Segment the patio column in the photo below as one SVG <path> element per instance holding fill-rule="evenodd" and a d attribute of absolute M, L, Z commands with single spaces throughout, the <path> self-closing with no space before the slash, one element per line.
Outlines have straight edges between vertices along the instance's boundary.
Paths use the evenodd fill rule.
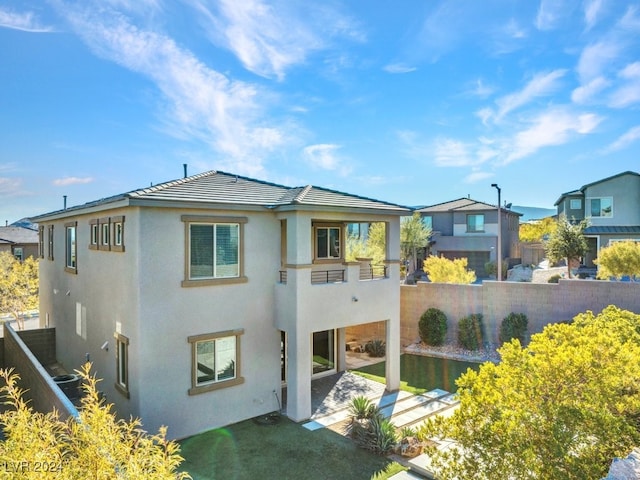
<path fill-rule="evenodd" d="M 400 322 L 398 318 L 386 320 L 386 369 L 385 373 L 386 377 L 386 389 L 390 392 L 396 391 L 400 389 L 400 355 L 401 351 L 400 346 L 401 341 L 400 336 Z"/>
<path fill-rule="evenodd" d="M 337 366 L 337 371 L 340 372 L 346 370 L 346 328 L 338 328 L 337 331 L 337 341 L 336 343 L 337 347 L 336 358 Z"/>
<path fill-rule="evenodd" d="M 287 416 L 294 421 L 298 422 L 310 418 L 311 414 L 311 342 L 310 333 L 303 329 L 295 328 L 288 337 L 288 364 L 287 395 Z"/>

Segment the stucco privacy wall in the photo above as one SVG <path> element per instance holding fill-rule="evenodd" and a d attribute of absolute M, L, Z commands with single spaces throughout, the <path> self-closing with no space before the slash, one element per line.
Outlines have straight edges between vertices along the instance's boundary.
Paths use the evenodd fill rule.
<path fill-rule="evenodd" d="M 487 281 L 480 285 L 461 285 L 426 283 L 420 282 L 416 285 L 401 285 L 401 339 L 403 347 L 419 340 L 418 323 L 421 314 L 430 307 L 440 308 L 447 316 L 449 328 L 447 335 L 447 343 L 456 344 L 458 320 L 472 313 L 482 313 L 488 342 L 497 344 L 501 320 L 511 312 L 524 313 L 529 317 L 529 334 L 541 332 L 545 325 L 571 319 L 577 314 L 590 310 L 597 313 L 609 305 L 614 305 L 640 314 L 640 284 L 635 283 L 598 281 L 597 280 L 560 280 L 558 284 L 537 284 L 517 282 L 507 282 Z"/>

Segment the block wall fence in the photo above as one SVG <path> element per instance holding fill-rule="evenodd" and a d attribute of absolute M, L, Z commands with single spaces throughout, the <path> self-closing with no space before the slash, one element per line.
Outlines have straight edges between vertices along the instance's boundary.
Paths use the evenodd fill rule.
<path fill-rule="evenodd" d="M 448 321 L 447 344 L 457 344 L 457 323 L 461 318 L 474 313 L 482 313 L 486 336 L 485 341 L 498 346 L 498 335 L 502 319 L 512 312 L 526 314 L 528 318 L 528 334 L 540 333 L 547 324 L 570 320 L 578 314 L 589 310 L 597 314 L 607 306 L 614 305 L 622 309 L 640 313 L 640 283 L 616 282 L 572 279 L 568 280 L 561 280 L 556 284 L 539 284 L 520 282 L 508 282 L 486 281 L 479 285 L 462 285 L 427 283 L 420 282 L 416 285 L 401 285 L 401 339 L 403 347 L 419 341 L 418 324 L 421 314 L 430 307 L 438 308 L 446 314 Z"/>

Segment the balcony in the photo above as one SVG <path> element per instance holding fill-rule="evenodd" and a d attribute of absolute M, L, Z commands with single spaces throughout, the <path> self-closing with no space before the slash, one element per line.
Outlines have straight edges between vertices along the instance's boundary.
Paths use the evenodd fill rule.
<path fill-rule="evenodd" d="M 348 269 L 328 269 L 326 270 L 312 270 L 310 275 L 311 284 L 320 284 L 341 283 L 348 281 L 346 273 Z M 359 264 L 359 271 L 358 280 L 362 281 L 388 278 L 388 267 L 384 265 Z M 287 270 L 279 270 L 279 283 L 283 284 L 287 284 L 288 274 Z"/>

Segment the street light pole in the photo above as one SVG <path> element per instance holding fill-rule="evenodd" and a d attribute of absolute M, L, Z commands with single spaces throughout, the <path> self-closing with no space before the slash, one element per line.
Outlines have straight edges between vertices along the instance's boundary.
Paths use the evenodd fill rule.
<path fill-rule="evenodd" d="M 501 214 L 501 188 L 495 183 L 490 185 L 497 189 L 498 195 L 498 226 L 497 249 L 497 281 L 502 281 L 502 250 L 501 239 L 502 235 Z"/>

